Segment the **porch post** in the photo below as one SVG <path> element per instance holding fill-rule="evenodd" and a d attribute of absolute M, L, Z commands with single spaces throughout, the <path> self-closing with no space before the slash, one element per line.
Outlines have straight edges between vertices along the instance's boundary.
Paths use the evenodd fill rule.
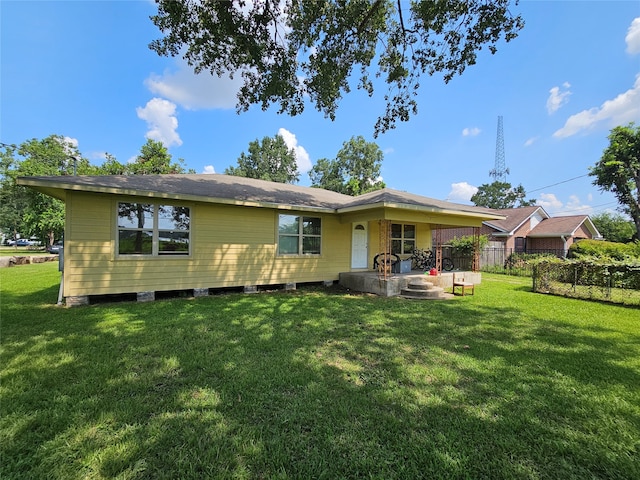
<path fill-rule="evenodd" d="M 378 260 L 378 275 L 384 279 L 388 279 L 390 272 L 390 264 L 391 244 L 390 237 L 391 235 L 390 220 L 378 220 L 379 230 L 379 247 L 383 255 L 382 261 Z"/>
<path fill-rule="evenodd" d="M 436 225 L 435 238 L 436 242 L 435 263 L 435 267 L 438 273 L 442 273 L 442 231 L 440 225 Z"/>
<path fill-rule="evenodd" d="M 473 230 L 474 232 L 474 247 L 473 254 L 472 271 L 477 273 L 480 269 L 480 228 L 475 226 Z"/>

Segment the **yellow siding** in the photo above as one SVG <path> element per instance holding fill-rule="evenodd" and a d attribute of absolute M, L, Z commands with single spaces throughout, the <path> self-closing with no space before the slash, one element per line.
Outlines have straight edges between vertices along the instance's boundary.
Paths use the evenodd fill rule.
<path fill-rule="evenodd" d="M 77 296 L 200 288 L 213 288 L 250 285 L 259 285 L 336 280 L 340 271 L 349 271 L 350 261 L 351 230 L 349 224 L 342 224 L 336 215 L 316 215 L 322 217 L 322 254 L 318 256 L 277 257 L 277 211 L 269 209 L 196 203 L 183 205 L 191 207 L 191 257 L 151 257 L 119 258 L 115 253 L 116 220 L 115 213 L 117 198 L 111 195 L 102 195 L 73 192 L 67 196 L 67 220 L 65 243 L 64 296 Z M 127 201 L 137 199 L 119 199 Z"/>

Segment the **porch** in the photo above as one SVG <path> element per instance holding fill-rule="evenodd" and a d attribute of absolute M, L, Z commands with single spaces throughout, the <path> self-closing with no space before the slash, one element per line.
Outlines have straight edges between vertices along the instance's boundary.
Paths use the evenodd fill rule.
<path fill-rule="evenodd" d="M 375 271 L 343 272 L 339 273 L 339 284 L 345 288 L 360 292 L 371 293 L 387 297 L 400 295 L 402 290 L 408 287 L 409 283 L 413 280 L 419 281 L 425 278 L 435 286 L 443 288 L 446 292 L 451 292 L 453 285 L 454 275 L 457 277 L 464 277 L 465 281 L 470 282 L 476 285 L 481 284 L 481 272 L 459 271 L 442 272 L 436 276 L 426 275 L 421 271 L 413 271 L 406 273 L 393 273 L 386 276 L 382 275 Z"/>

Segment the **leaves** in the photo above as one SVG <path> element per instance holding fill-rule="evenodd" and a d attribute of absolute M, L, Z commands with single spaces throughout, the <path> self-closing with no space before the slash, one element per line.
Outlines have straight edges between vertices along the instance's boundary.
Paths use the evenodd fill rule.
<path fill-rule="evenodd" d="M 238 167 L 230 167 L 225 170 L 225 174 L 276 182 L 293 184 L 297 182 L 300 174 L 297 167 L 295 150 L 287 146 L 282 136 L 278 135 L 272 137 L 264 137 L 261 142 L 257 140 L 250 142 L 247 155 L 243 152 L 237 161 Z"/>
<path fill-rule="evenodd" d="M 165 36 L 151 42 L 150 48 L 160 55 L 183 57 L 196 73 L 207 71 L 216 76 L 243 76 L 244 83 L 238 94 L 238 111 L 245 111 L 254 103 L 265 109 L 277 103 L 280 113 L 296 115 L 304 111 L 306 99 L 329 118 L 334 119 L 340 101 L 345 94 L 350 93 L 352 76 L 358 77 L 356 87 L 374 95 L 374 85 L 370 78 L 381 77 L 387 86 L 385 111 L 377 120 L 374 129 L 375 136 L 395 127 L 396 121 L 406 121 L 418 112 L 416 99 L 420 76 L 441 73 L 445 82 L 462 73 L 467 67 L 476 63 L 478 52 L 485 47 L 493 54 L 501 40 L 510 42 L 525 25 L 521 17 L 512 15 L 509 8 L 513 0 L 458 0 L 448 1 L 416 0 L 409 3 L 391 0 L 300 0 L 276 1 L 270 0 L 193 2 L 189 0 L 158 0 L 158 14 L 150 18 Z"/>
<path fill-rule="evenodd" d="M 590 170 L 590 175 L 594 177 L 593 184 L 599 186 L 601 191 L 611 191 L 616 197 L 622 211 L 630 215 L 635 224 L 635 239 L 640 239 L 640 126 L 636 127 L 633 122 L 625 126 L 620 126 L 613 128 L 609 136 L 610 145 L 605 149 L 601 158 Z"/>
<path fill-rule="evenodd" d="M 477 206 L 496 209 L 508 209 L 517 207 L 532 206 L 536 203 L 536 199 L 525 200 L 526 194 L 523 186 L 512 187 L 510 183 L 504 182 L 496 181 L 490 184 L 484 184 L 479 187 L 477 192 L 471 197 L 471 201 Z"/>
<path fill-rule="evenodd" d="M 337 155 L 335 160 L 321 159 L 316 162 L 309 174 L 313 186 L 354 196 L 381 189 L 385 187 L 381 177 L 381 164 L 384 156 L 378 145 L 373 142 L 368 142 L 361 136 L 357 136 L 344 143 Z"/>

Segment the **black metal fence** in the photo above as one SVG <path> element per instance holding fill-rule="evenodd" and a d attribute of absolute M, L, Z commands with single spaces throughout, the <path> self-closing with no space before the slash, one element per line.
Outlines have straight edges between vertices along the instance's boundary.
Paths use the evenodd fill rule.
<path fill-rule="evenodd" d="M 629 305 L 640 305 L 640 264 L 624 264 L 598 263 L 587 261 L 577 261 L 555 262 L 537 262 L 533 272 L 533 291 L 569 297 L 604 301 Z"/>

